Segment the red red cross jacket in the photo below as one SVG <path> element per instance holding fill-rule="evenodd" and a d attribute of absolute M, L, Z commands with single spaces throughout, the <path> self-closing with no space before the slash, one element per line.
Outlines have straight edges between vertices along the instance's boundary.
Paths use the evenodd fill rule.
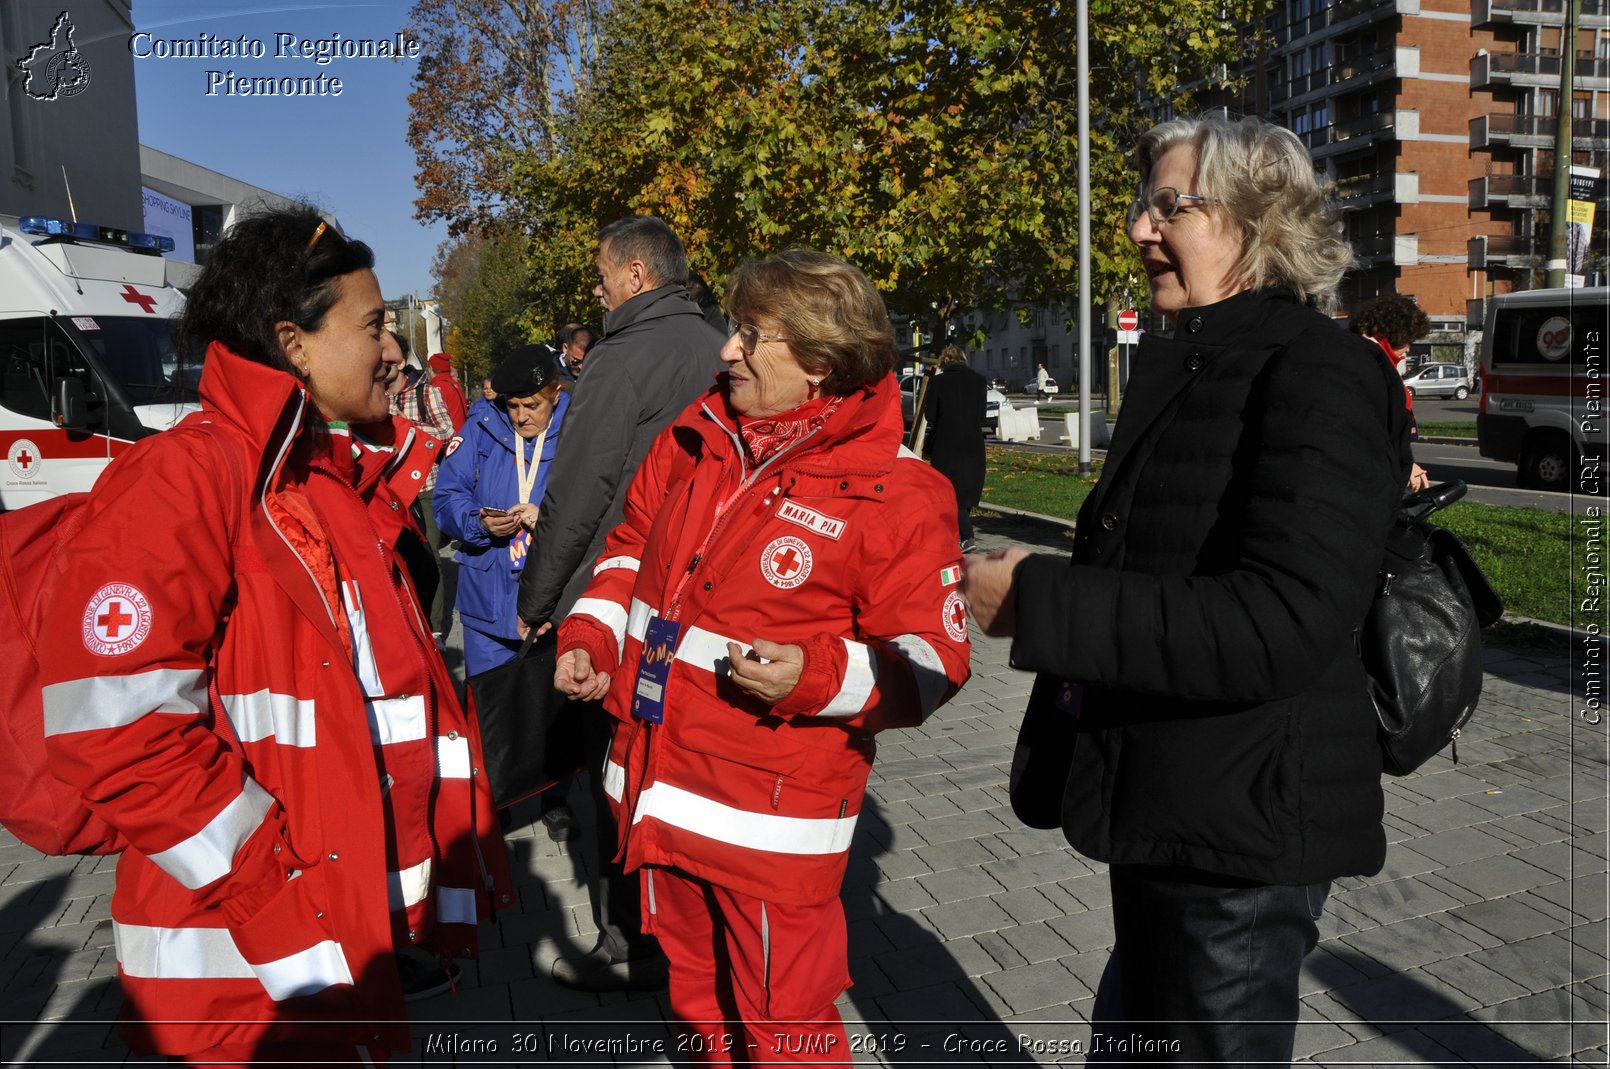
<path fill-rule="evenodd" d="M 211 434 L 182 427 L 144 440 L 118 459 L 97 483 L 83 534 L 60 555 L 52 589 L 57 611 L 40 629 L 46 735 L 53 768 L 132 844 L 119 859 L 112 905 L 127 1037 L 136 1050 L 176 1054 L 262 1040 L 409 1046 L 393 947 L 411 941 L 440 955 L 474 956 L 477 920 L 512 889 L 477 746 L 405 572 L 392 553 L 438 444 L 399 419 L 365 430 L 396 439 L 396 448 L 354 448 L 354 439 L 325 429 L 293 377 L 211 346 L 201 382 L 203 413 L 228 432 Z"/>
<path fill-rule="evenodd" d="M 845 399 L 824 425 L 757 468 L 748 463 L 725 398 L 725 378 L 660 435 L 629 488 L 624 520 L 611 534 L 587 591 L 560 628 L 560 650 L 585 647 L 599 669 L 616 673 L 605 707 L 620 720 L 605 773 L 605 789 L 616 802 L 625 865 L 668 864 L 723 886 L 777 902 L 817 904 L 837 895 L 874 754 L 876 730 L 919 724 L 968 679 L 970 651 L 959 583 L 959 554 L 954 492 L 945 479 L 901 446 L 902 422 L 894 377 Z M 729 638 L 747 650 L 756 638 L 801 645 L 807 660 L 795 690 L 773 708 L 740 693 L 726 676 Z M 655 615 L 681 624 L 666 688 L 664 725 L 649 725 L 631 715 L 643 636 Z"/>

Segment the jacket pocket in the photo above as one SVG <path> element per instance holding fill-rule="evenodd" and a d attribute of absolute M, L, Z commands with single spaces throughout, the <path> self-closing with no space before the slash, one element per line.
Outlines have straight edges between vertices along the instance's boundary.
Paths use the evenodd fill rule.
<path fill-rule="evenodd" d="M 278 1001 L 315 994 L 335 986 L 351 987 L 355 982 L 344 949 L 336 939 L 327 913 L 329 897 L 323 867 L 316 865 L 292 877 L 250 920 L 232 930 L 234 944 L 271 999 Z"/>
<path fill-rule="evenodd" d="M 679 748 L 784 776 L 792 776 L 801 768 L 812 749 L 777 719 L 758 717 L 746 710 L 715 701 L 684 703 L 667 709 L 664 728 L 668 741 Z"/>
<path fill-rule="evenodd" d="M 1279 803 L 1285 774 L 1290 706 L 1282 703 L 1224 715 L 1135 724 L 1123 729 L 1112 801 L 1113 836 L 1118 850 L 1123 842 L 1172 844 L 1223 853 L 1268 858 L 1281 854 L 1288 834 L 1295 831 Z"/>

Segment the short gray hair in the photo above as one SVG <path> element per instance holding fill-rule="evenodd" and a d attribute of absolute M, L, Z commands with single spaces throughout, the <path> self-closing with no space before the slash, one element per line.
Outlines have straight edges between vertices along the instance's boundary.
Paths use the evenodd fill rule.
<path fill-rule="evenodd" d="M 598 237 L 601 252 L 610 263 L 617 265 L 635 260 L 642 262 L 647 270 L 649 288 L 687 283 L 688 267 L 684 246 L 677 236 L 663 220 L 652 216 L 632 216 L 620 219 L 603 227 Z"/>
<path fill-rule="evenodd" d="M 1192 118 L 1174 119 L 1155 126 L 1140 138 L 1135 151 L 1143 189 L 1155 164 L 1169 149 L 1188 144 L 1196 151 L 1197 192 L 1219 202 L 1227 220 L 1240 230 L 1242 249 L 1233 277 L 1250 288 L 1285 285 L 1326 314 L 1336 311 L 1341 278 L 1354 264 L 1353 250 L 1343 235 L 1341 212 L 1334 196 L 1334 183 L 1316 172 L 1311 157 L 1298 138 L 1288 130 L 1253 117 L 1234 119 L 1215 112 Z"/>

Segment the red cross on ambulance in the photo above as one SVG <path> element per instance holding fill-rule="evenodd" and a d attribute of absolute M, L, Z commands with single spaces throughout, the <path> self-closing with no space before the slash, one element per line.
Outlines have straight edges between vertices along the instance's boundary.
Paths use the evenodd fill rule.
<path fill-rule="evenodd" d="M 148 295 L 142 294 L 130 284 L 125 284 L 123 291 L 119 294 L 125 302 L 139 305 L 146 314 L 154 314 L 157 303 L 157 299 Z"/>

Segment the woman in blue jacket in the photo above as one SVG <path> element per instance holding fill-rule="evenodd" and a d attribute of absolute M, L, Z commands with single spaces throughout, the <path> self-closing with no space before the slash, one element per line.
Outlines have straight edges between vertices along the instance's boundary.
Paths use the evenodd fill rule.
<path fill-rule="evenodd" d="M 472 676 L 509 661 L 517 653 L 521 640 L 517 630 L 516 602 L 520 572 L 528 557 L 548 474 L 570 398 L 561 388 L 552 353 L 544 346 L 527 346 L 513 351 L 496 367 L 490 380 L 498 399 L 490 405 L 478 404 L 459 435 L 451 441 L 441 465 L 433 505 L 439 530 L 459 541 L 456 609 L 462 622 L 466 676 Z"/>

